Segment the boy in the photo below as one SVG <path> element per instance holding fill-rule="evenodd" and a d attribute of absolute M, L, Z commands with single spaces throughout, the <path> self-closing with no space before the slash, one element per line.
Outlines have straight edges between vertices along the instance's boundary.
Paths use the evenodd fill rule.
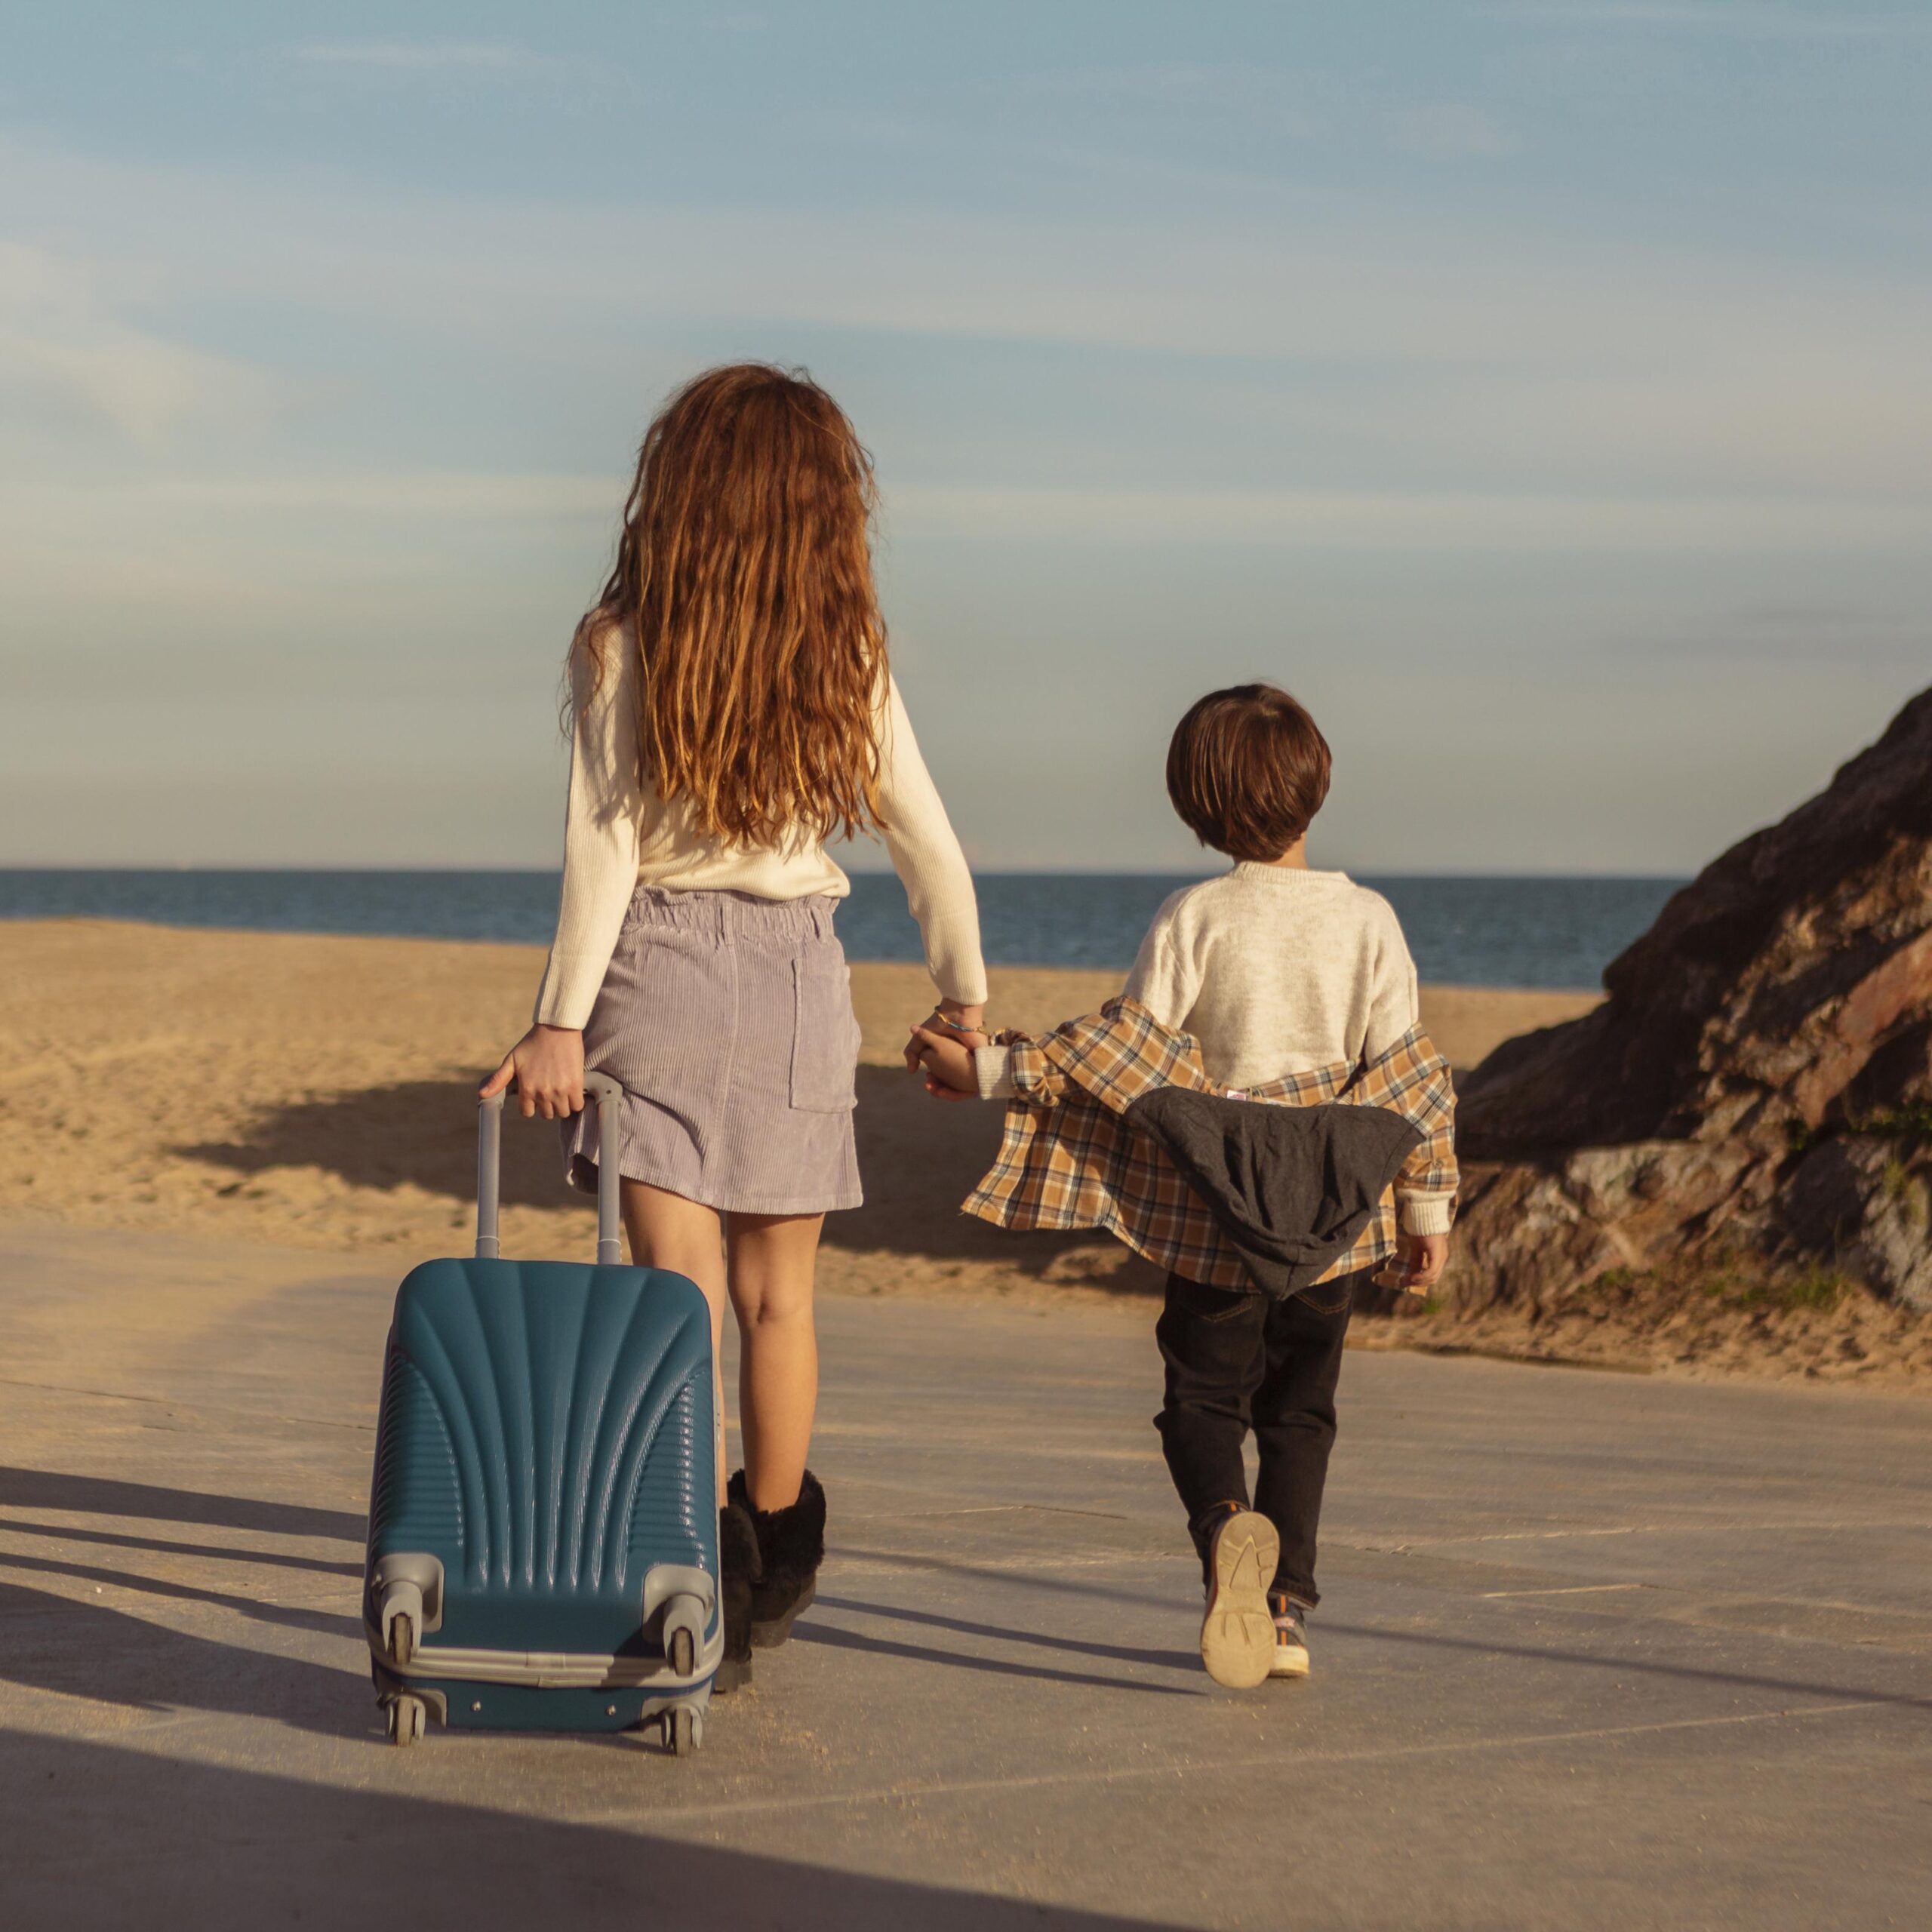
<path fill-rule="evenodd" d="M 1401 1286 L 1425 1293 L 1443 1272 L 1457 1184 L 1448 1072 L 1420 1030 L 1416 974 L 1393 909 L 1341 873 L 1309 868 L 1305 836 L 1328 790 L 1331 752 L 1309 714 L 1278 688 L 1254 684 L 1210 694 L 1190 709 L 1172 737 L 1166 772 L 1171 801 L 1199 840 L 1235 861 L 1230 872 L 1172 895 L 1146 935 L 1121 1001 L 1039 1042 L 920 1029 L 913 1051 L 935 1094 L 1011 1098 L 1007 1147 L 967 1210 L 1010 1226 L 1104 1226 L 1171 1269 L 1156 1336 L 1165 1366 L 1165 1400 L 1156 1424 L 1206 1576 L 1201 1655 L 1217 1681 L 1240 1687 L 1309 1672 L 1305 1615 L 1319 1601 L 1314 1577 L 1317 1522 L 1335 1424 L 1334 1398 L 1354 1295 L 1395 1248 Z M 1251 1426 L 1260 1459 L 1254 1507 L 1248 1506 L 1242 1446 Z"/>

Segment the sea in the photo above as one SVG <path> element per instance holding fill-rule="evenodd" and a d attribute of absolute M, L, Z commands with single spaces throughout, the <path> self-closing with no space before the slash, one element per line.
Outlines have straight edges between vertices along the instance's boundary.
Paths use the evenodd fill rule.
<path fill-rule="evenodd" d="M 90 917 L 192 927 L 546 943 L 552 936 L 559 881 L 553 870 L 481 871 L 0 869 L 0 918 Z M 1593 990 L 1608 961 L 1646 929 L 1683 880 L 1676 878 L 1358 875 L 1390 900 L 1402 922 L 1422 979 L 1437 983 Z M 989 872 L 975 875 L 988 964 L 1125 971 L 1154 912 L 1168 894 L 1204 875 Z M 860 873 L 837 924 L 850 958 L 917 962 L 923 955 L 901 884 L 890 874 Z"/>

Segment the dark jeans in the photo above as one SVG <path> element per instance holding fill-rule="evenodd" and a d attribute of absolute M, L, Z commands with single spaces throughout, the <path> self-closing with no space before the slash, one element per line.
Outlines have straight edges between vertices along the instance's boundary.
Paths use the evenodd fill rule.
<path fill-rule="evenodd" d="M 1189 1515 L 1190 1531 L 1204 1555 L 1205 1536 L 1217 1504 L 1248 1502 L 1242 1447 L 1252 1426 L 1260 1460 L 1253 1506 L 1272 1521 L 1281 1537 L 1281 1555 L 1272 1587 L 1307 1608 L 1319 1601 L 1314 1580 L 1317 1531 L 1327 1463 L 1336 1430 L 1334 1398 L 1356 1281 L 1352 1275 L 1281 1300 L 1260 1292 L 1204 1286 L 1171 1275 L 1156 1334 L 1166 1370 L 1164 1410 L 1155 1420 L 1172 1478 Z"/>

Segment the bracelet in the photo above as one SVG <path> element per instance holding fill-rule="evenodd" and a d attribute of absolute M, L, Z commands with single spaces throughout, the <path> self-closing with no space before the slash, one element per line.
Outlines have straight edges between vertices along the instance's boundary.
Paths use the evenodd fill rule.
<path fill-rule="evenodd" d="M 977 1024 L 971 1026 L 955 1020 L 935 1007 L 928 1024 L 936 1023 L 954 1035 L 983 1034 L 990 1039 L 992 1035 L 983 1020 Z"/>

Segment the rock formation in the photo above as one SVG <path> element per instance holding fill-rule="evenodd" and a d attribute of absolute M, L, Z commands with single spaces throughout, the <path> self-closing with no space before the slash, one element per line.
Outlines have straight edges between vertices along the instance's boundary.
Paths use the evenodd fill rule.
<path fill-rule="evenodd" d="M 1585 1018 L 1506 1042 L 1461 1084 L 1458 1138 L 1468 1177 L 1457 1250 L 1445 1286 L 1456 1306 L 1472 1311 L 1503 1303 L 1550 1311 L 1605 1276 L 1706 1267 L 1753 1270 L 1768 1284 L 1835 1274 L 1905 1304 L 1932 1309 L 1932 689 L 1909 701 L 1879 741 L 1843 768 L 1826 791 L 1724 854 L 1670 900 L 1654 927 L 1606 970 L 1607 1001 Z"/>

